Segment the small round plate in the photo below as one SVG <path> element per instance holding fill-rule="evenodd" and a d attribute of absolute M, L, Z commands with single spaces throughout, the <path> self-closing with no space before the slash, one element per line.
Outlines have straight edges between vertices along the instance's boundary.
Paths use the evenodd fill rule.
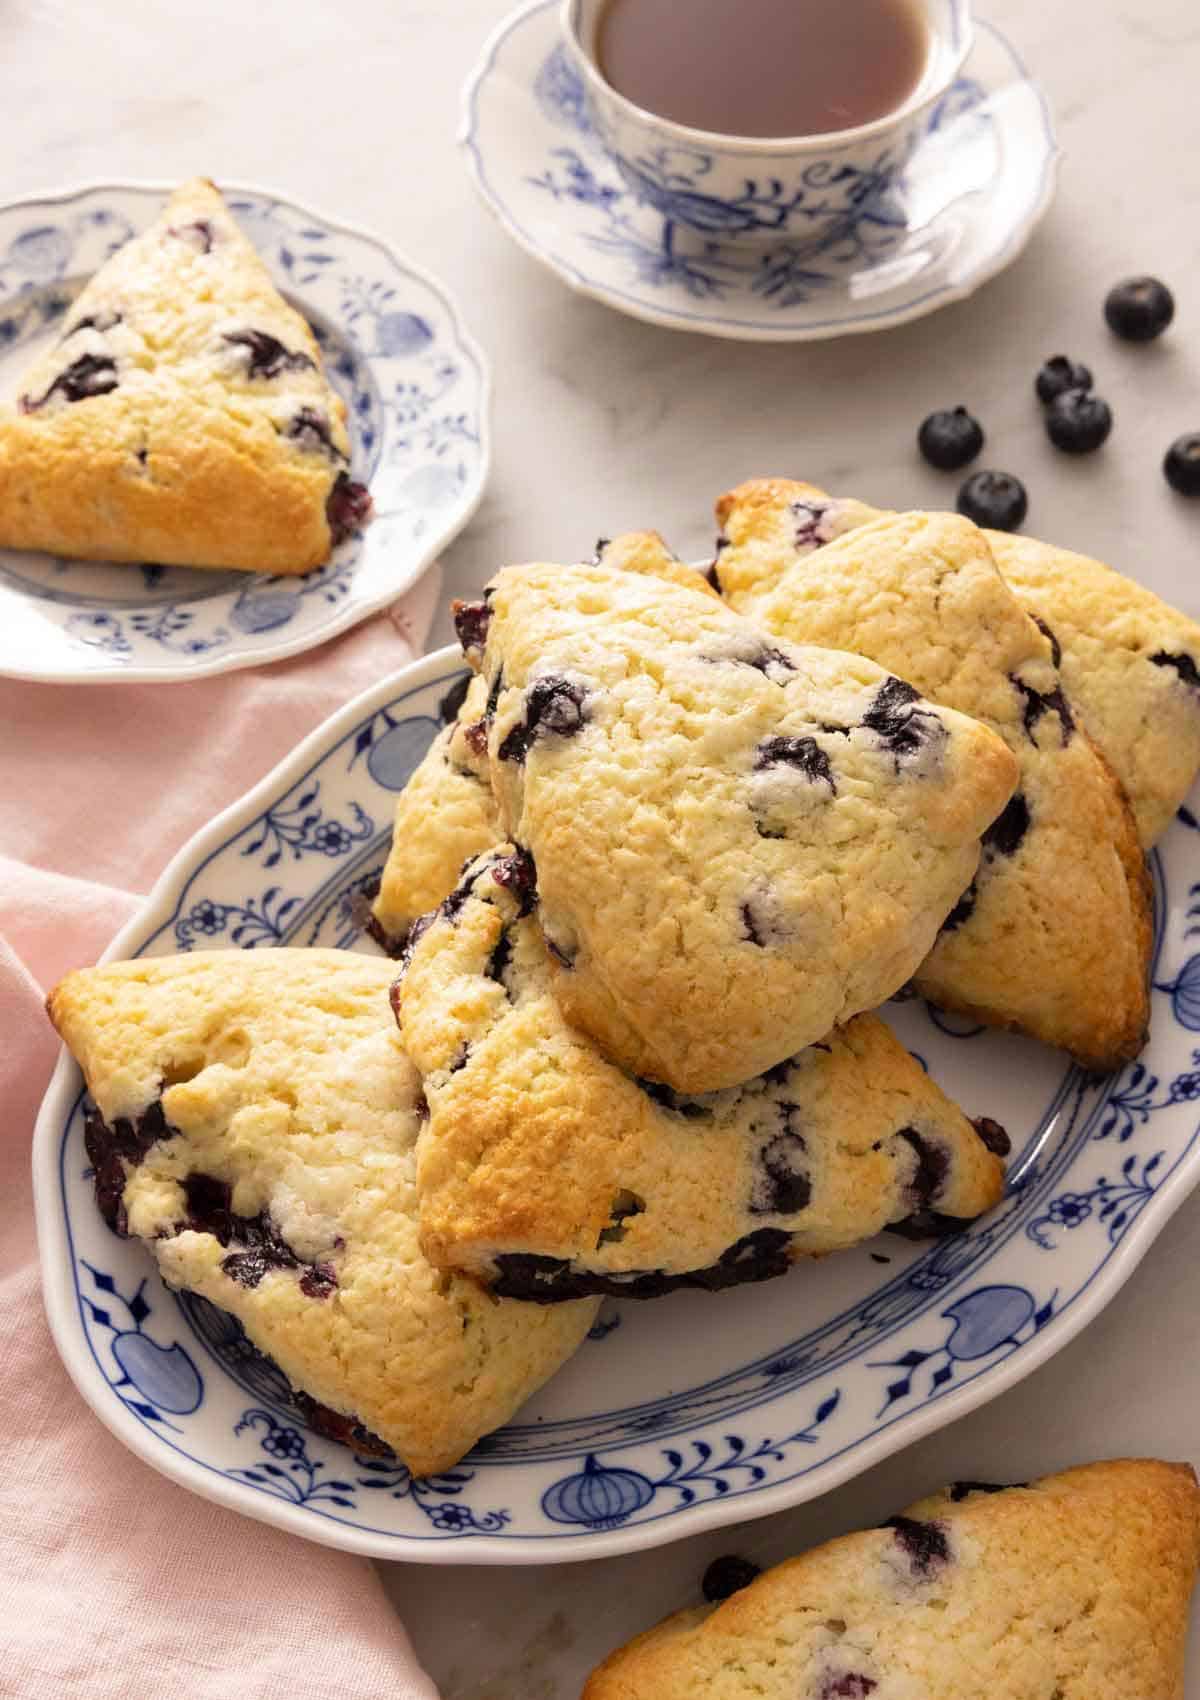
<path fill-rule="evenodd" d="M 414 1481 L 400 1465 L 359 1457 L 307 1430 L 284 1381 L 223 1312 L 164 1288 L 141 1246 L 111 1235 L 96 1209 L 83 1141 L 80 1073 L 64 1053 L 42 1106 L 34 1142 L 35 1197 L 47 1311 L 60 1353 L 85 1398 L 113 1432 L 146 1462 L 207 1498 L 315 1540 L 384 1558 L 476 1564 L 586 1559 L 641 1548 L 809 1500 L 1012 1386 L 1068 1342 L 1117 1292 L 1200 1175 L 1200 953 L 1200 822 L 1185 810 L 1152 859 L 1157 890 L 1152 1041 L 1140 1061 L 1108 1079 L 1088 1078 L 1050 1050 L 906 1003 L 889 1005 L 886 1018 L 967 1113 L 998 1117 L 1014 1137 L 1008 1196 L 964 1235 L 918 1246 L 891 1235 L 753 1288 L 607 1306 L 581 1351 L 519 1414 L 445 1475 Z M 319 945 L 374 950 L 358 931 L 363 892 L 382 869 L 395 797 L 437 730 L 439 702 L 461 673 L 461 656 L 449 648 L 416 663 L 348 705 L 182 851 L 107 955 L 119 959 L 197 949 Z"/>
<path fill-rule="evenodd" d="M 582 85 L 559 40 L 557 0 L 533 0 L 496 29 L 465 89 L 460 139 L 480 194 L 513 238 L 574 288 L 633 316 L 671 327 L 742 340 L 803 341 L 887 328 L 969 295 L 1017 256 L 1052 198 L 1058 153 L 1047 103 L 1009 43 L 994 26 L 977 22 L 975 45 L 960 77 L 931 113 L 928 130 L 902 178 L 865 197 L 856 229 L 823 246 L 782 241 L 769 246 L 714 240 L 713 230 L 766 222 L 776 185 L 749 182 L 738 204 L 715 200 L 704 192 L 709 157 L 699 150 L 665 148 L 638 162 L 637 182 L 625 181 L 599 144 L 588 118 Z"/>
<path fill-rule="evenodd" d="M 174 681 L 275 661 L 318 644 L 390 603 L 411 587 L 477 508 L 487 475 L 489 379 L 483 357 L 442 286 L 372 236 L 344 227 L 261 189 L 225 187 L 226 202 L 266 263 L 277 285 L 312 325 L 321 344 L 330 381 L 347 404 L 354 476 L 369 484 L 377 511 L 371 524 L 336 548 L 329 562 L 302 578 L 144 565 L 110 565 L 0 549 L 0 675 L 62 683 Z M 10 394 L 92 274 L 117 247 L 155 220 L 169 190 L 159 185 L 107 184 L 0 207 L 0 394 Z"/>

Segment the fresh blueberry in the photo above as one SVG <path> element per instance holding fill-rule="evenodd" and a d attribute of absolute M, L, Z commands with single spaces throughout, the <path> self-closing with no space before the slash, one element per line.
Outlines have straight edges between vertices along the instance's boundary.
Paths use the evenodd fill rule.
<path fill-rule="evenodd" d="M 1200 432 L 1184 434 L 1173 442 L 1164 459 L 1163 468 L 1167 481 L 1177 493 L 1190 497 L 1200 496 Z"/>
<path fill-rule="evenodd" d="M 976 524 L 1000 531 L 1014 531 L 1021 525 L 1027 514 L 1028 498 L 1023 484 L 1013 475 L 984 469 L 970 476 L 959 489 L 957 501 L 958 511 Z"/>
<path fill-rule="evenodd" d="M 983 430 L 976 419 L 961 405 L 951 410 L 939 410 L 929 415 L 919 427 L 918 446 L 925 460 L 940 470 L 951 471 L 961 469 L 979 454 L 985 442 Z"/>
<path fill-rule="evenodd" d="M 1113 420 L 1110 408 L 1101 398 L 1083 389 L 1066 389 L 1052 401 L 1046 412 L 1046 429 L 1051 442 L 1061 451 L 1072 454 L 1090 453 L 1102 445 L 1111 432 Z"/>
<path fill-rule="evenodd" d="M 1086 366 L 1075 362 L 1065 355 L 1056 355 L 1046 361 L 1036 375 L 1035 388 L 1038 400 L 1044 405 L 1049 405 L 1058 396 L 1068 390 L 1090 390 L 1093 380 L 1092 373 Z"/>
<path fill-rule="evenodd" d="M 1169 289 L 1159 279 L 1149 276 L 1140 276 L 1124 280 L 1109 291 L 1104 303 L 1104 316 L 1111 330 L 1123 339 L 1136 342 L 1150 341 L 1160 335 L 1172 321 L 1174 314 L 1174 299 Z"/>

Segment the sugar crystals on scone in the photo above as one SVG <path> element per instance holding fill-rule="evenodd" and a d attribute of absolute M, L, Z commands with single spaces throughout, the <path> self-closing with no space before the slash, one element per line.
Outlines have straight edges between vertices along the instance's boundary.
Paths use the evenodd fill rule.
<path fill-rule="evenodd" d="M 877 519 L 815 549 L 787 544 L 791 493 L 783 480 L 743 485 L 723 506 L 731 544 L 721 563 L 743 551 L 757 561 L 769 550 L 785 552 L 786 567 L 755 605 L 755 617 L 769 632 L 794 641 L 845 645 L 904 675 L 933 700 L 972 715 L 1002 736 L 1020 763 L 1020 785 L 987 833 L 978 873 L 948 917 L 914 983 L 930 1001 L 1062 1047 L 1089 1067 L 1111 1070 L 1141 1050 L 1148 1023 L 1148 967 L 1152 936 L 1149 884 L 1132 814 L 1112 771 L 1079 724 L 1058 672 L 1054 642 L 1017 602 L 998 571 L 983 533 L 958 515 L 913 513 Z"/>
<path fill-rule="evenodd" d="M 1200 772 L 1200 625 L 1140 583 L 1087 556 L 1021 534 L 985 531 L 996 564 L 1015 597 L 1045 632 L 1074 712 L 1111 766 L 1129 799 L 1143 848 L 1149 848 L 1168 827 Z M 711 573 L 731 606 L 750 615 L 796 558 L 888 514 L 855 499 L 831 496 L 814 485 L 767 478 L 727 494 L 718 504 L 718 524 L 732 524 L 737 542 L 723 529 Z M 752 489 L 754 502 L 742 499 Z"/>
<path fill-rule="evenodd" d="M 566 1013 L 626 1068 L 684 1091 L 706 1091 L 745 1081 L 825 1035 L 834 1025 L 880 1003 L 908 979 L 976 870 L 980 836 L 1002 810 L 1015 784 L 1016 762 L 997 735 L 950 709 L 935 707 L 902 679 L 858 656 L 781 643 L 706 596 L 672 582 L 599 567 L 533 565 L 502 570 L 479 603 L 459 606 L 458 627 L 469 660 L 487 679 L 488 757 L 503 830 L 537 862 L 541 921 L 554 965 L 555 991 Z"/>
<path fill-rule="evenodd" d="M 0 547 L 40 550 L 82 559 L 232 568 L 276 574 L 301 574 L 327 560 L 334 546 L 368 520 L 372 505 L 365 487 L 351 477 L 345 406 L 328 383 L 314 331 L 277 291 L 264 265 L 212 183 L 198 178 L 178 189 L 151 227 L 116 250 L 68 311 L 56 341 L 21 379 L 14 400 L 0 405 Z"/>
<path fill-rule="evenodd" d="M 917 1503 L 882 1527 L 837 1538 L 755 1576 L 755 1566 L 726 1567 L 731 1593 L 723 1599 L 715 1566 L 709 1603 L 681 1610 L 617 1650 L 590 1676 L 582 1700 L 904 1700 L 1181 1700 L 1189 1602 L 1200 1558 L 1200 1493 L 1191 1467 L 1144 1460 L 1119 1460 L 1080 1467 L 1012 1488 L 965 1481 Z"/>
<path fill-rule="evenodd" d="M 196 1292 L 239 1319 L 253 1344 L 275 1361 L 292 1384 L 313 1425 L 362 1451 L 394 1450 L 417 1476 L 451 1467 L 481 1435 L 501 1425 L 582 1341 L 596 1307 L 585 1301 L 549 1312 L 498 1302 L 472 1281 L 437 1272 L 418 1250 L 414 1152 L 424 1110 L 418 1074 L 404 1053 L 387 1003 L 393 963 L 344 951 L 277 949 L 207 952 L 126 962 L 73 972 L 51 993 L 50 1016 L 82 1068 L 92 1101 L 86 1136 L 99 1207 L 115 1231 L 143 1239 L 168 1286 Z"/>
<path fill-rule="evenodd" d="M 564 1019 L 537 917 L 537 873 L 528 854 L 505 844 L 473 862 L 438 913 L 415 926 L 393 997 L 405 1047 L 420 1070 L 429 1116 L 419 1136 L 417 1169 L 422 1248 L 439 1265 L 472 1273 L 497 1293 L 547 1304 L 593 1292 L 651 1298 L 680 1287 L 716 1289 L 779 1275 L 796 1259 L 848 1248 L 892 1225 L 917 1238 L 961 1229 L 1000 1198 L 1007 1138 L 994 1121 L 970 1122 L 877 1017 L 865 1014 L 755 1080 L 722 1092 L 687 1097 L 618 1069 Z"/>

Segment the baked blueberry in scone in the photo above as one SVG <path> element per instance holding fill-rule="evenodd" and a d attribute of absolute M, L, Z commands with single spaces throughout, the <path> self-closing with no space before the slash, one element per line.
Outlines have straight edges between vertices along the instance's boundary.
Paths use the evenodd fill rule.
<path fill-rule="evenodd" d="M 589 1302 L 546 1313 L 489 1298 L 474 1282 L 436 1272 L 418 1250 L 414 1151 L 424 1109 L 418 1075 L 404 1053 L 387 1003 L 393 963 L 340 951 L 278 949 L 200 953 L 114 964 L 69 974 L 50 996 L 49 1015 L 82 1068 L 92 1102 L 86 1137 L 99 1206 L 115 1231 L 143 1239 L 168 1286 L 195 1291 L 238 1318 L 253 1344 L 278 1363 L 321 1429 L 363 1451 L 391 1447 L 416 1475 L 448 1469 L 481 1436 L 503 1423 L 579 1344 L 595 1315 Z"/>
<path fill-rule="evenodd" d="M 1057 645 L 1037 621 L 1022 609 L 998 572 L 985 535 L 960 515 L 916 513 L 884 517 L 814 549 L 793 547 L 790 493 L 784 480 L 745 484 L 721 506 L 731 542 L 721 561 L 743 550 L 758 564 L 772 549 L 789 562 L 754 605 L 756 620 L 783 640 L 844 645 L 892 669 L 936 701 L 975 717 L 1004 739 L 1020 764 L 1019 788 L 986 832 L 979 869 L 914 978 L 916 989 L 933 1002 L 1064 1048 L 1086 1066 L 1108 1071 L 1137 1054 L 1145 1040 L 1152 927 L 1148 878 L 1131 810 L 1112 771 L 1080 725 L 1056 664 Z"/>
<path fill-rule="evenodd" d="M 466 656 L 487 681 L 488 759 L 503 830 L 537 861 L 541 923 L 554 950 L 555 991 L 567 1015 L 628 1070 L 687 1092 L 745 1082 L 887 997 L 909 978 L 977 868 L 980 836 L 1005 805 L 1015 782 L 1016 762 L 994 732 L 924 700 L 902 680 L 861 657 L 786 644 L 729 612 L 717 599 L 675 583 L 600 566 L 533 565 L 502 570 L 479 603 L 458 610 Z"/>
<path fill-rule="evenodd" d="M 415 926 L 393 997 L 405 1047 L 421 1073 L 430 1117 L 419 1132 L 417 1169 L 422 1247 L 434 1263 L 475 1275 L 496 1293 L 546 1304 L 594 1292 L 648 1298 L 684 1286 L 714 1289 L 782 1274 L 794 1259 L 849 1247 L 892 1225 L 919 1236 L 956 1231 L 998 1200 L 1008 1139 L 994 1122 L 970 1123 L 875 1016 L 864 1015 L 756 1079 L 724 1091 L 692 1097 L 621 1071 L 563 1017 L 556 996 L 551 961 L 570 971 L 567 947 L 539 925 L 538 872 L 528 854 L 506 844 L 475 860 L 438 913 Z"/>
<path fill-rule="evenodd" d="M 277 290 L 213 184 L 197 178 L 176 191 L 153 226 L 117 250 L 66 314 L 58 340 L 23 377 L 13 400 L 0 405 L 0 545 L 92 560 L 139 561 L 284 574 L 305 573 L 327 559 L 335 545 L 367 521 L 372 507 L 366 488 L 351 477 L 345 407 L 327 382 L 314 332 Z"/>
<path fill-rule="evenodd" d="M 1163 601 L 1149 589 L 1097 561 L 1021 534 L 985 531 L 995 562 L 1015 597 L 1047 635 L 1068 701 L 1122 784 L 1132 808 L 1143 848 L 1151 846 L 1168 826 L 1200 772 L 1200 624 Z M 772 521 L 758 524 L 735 490 L 718 504 L 718 521 L 724 525 L 735 505 L 739 508 L 737 549 L 721 534 L 714 570 L 731 606 L 749 615 L 799 553 L 814 549 L 854 528 L 889 516 L 854 499 L 832 497 L 815 486 L 784 480 L 759 480 L 752 486 L 762 494 Z"/>
<path fill-rule="evenodd" d="M 442 707 L 445 725 L 397 799 L 391 847 L 372 910 L 369 932 L 391 954 L 398 954 L 414 920 L 436 907 L 456 885 L 465 862 L 496 843 L 502 836 L 490 787 L 487 759 L 487 685 L 477 676 Z M 715 597 L 701 573 L 679 561 L 656 531 L 626 533 L 597 542 L 596 557 L 615 569 L 664 578 Z"/>
<path fill-rule="evenodd" d="M 730 1575 L 735 1589 L 727 1598 L 679 1611 L 612 1654 L 588 1679 L 582 1700 L 880 1700 L 1182 1700 L 1189 1598 L 1200 1557 L 1200 1493 L 1191 1467 L 1136 1459 L 1078 1467 L 1023 1486 L 996 1489 L 964 1482 L 922 1501 L 882 1528 L 837 1538 L 756 1576 Z"/>

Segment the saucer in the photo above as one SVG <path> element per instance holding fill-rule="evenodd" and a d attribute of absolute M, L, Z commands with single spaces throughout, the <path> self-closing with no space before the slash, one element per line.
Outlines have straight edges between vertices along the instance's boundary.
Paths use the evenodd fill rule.
<path fill-rule="evenodd" d="M 975 44 L 960 77 L 931 111 L 924 137 L 901 174 L 866 191 L 852 227 L 812 242 L 721 241 L 720 232 L 768 224 L 776 183 L 749 182 L 735 204 L 704 193 L 711 157 L 693 149 L 661 148 L 620 170 L 601 147 L 587 113 L 583 84 L 559 40 L 556 0 L 536 0 L 510 15 L 493 34 L 465 88 L 460 139 L 480 194 L 513 239 L 577 290 L 652 323 L 735 339 L 769 341 L 818 340 L 897 325 L 967 296 L 1017 257 L 1053 196 L 1058 151 L 1046 98 L 996 27 L 977 21 Z"/>

